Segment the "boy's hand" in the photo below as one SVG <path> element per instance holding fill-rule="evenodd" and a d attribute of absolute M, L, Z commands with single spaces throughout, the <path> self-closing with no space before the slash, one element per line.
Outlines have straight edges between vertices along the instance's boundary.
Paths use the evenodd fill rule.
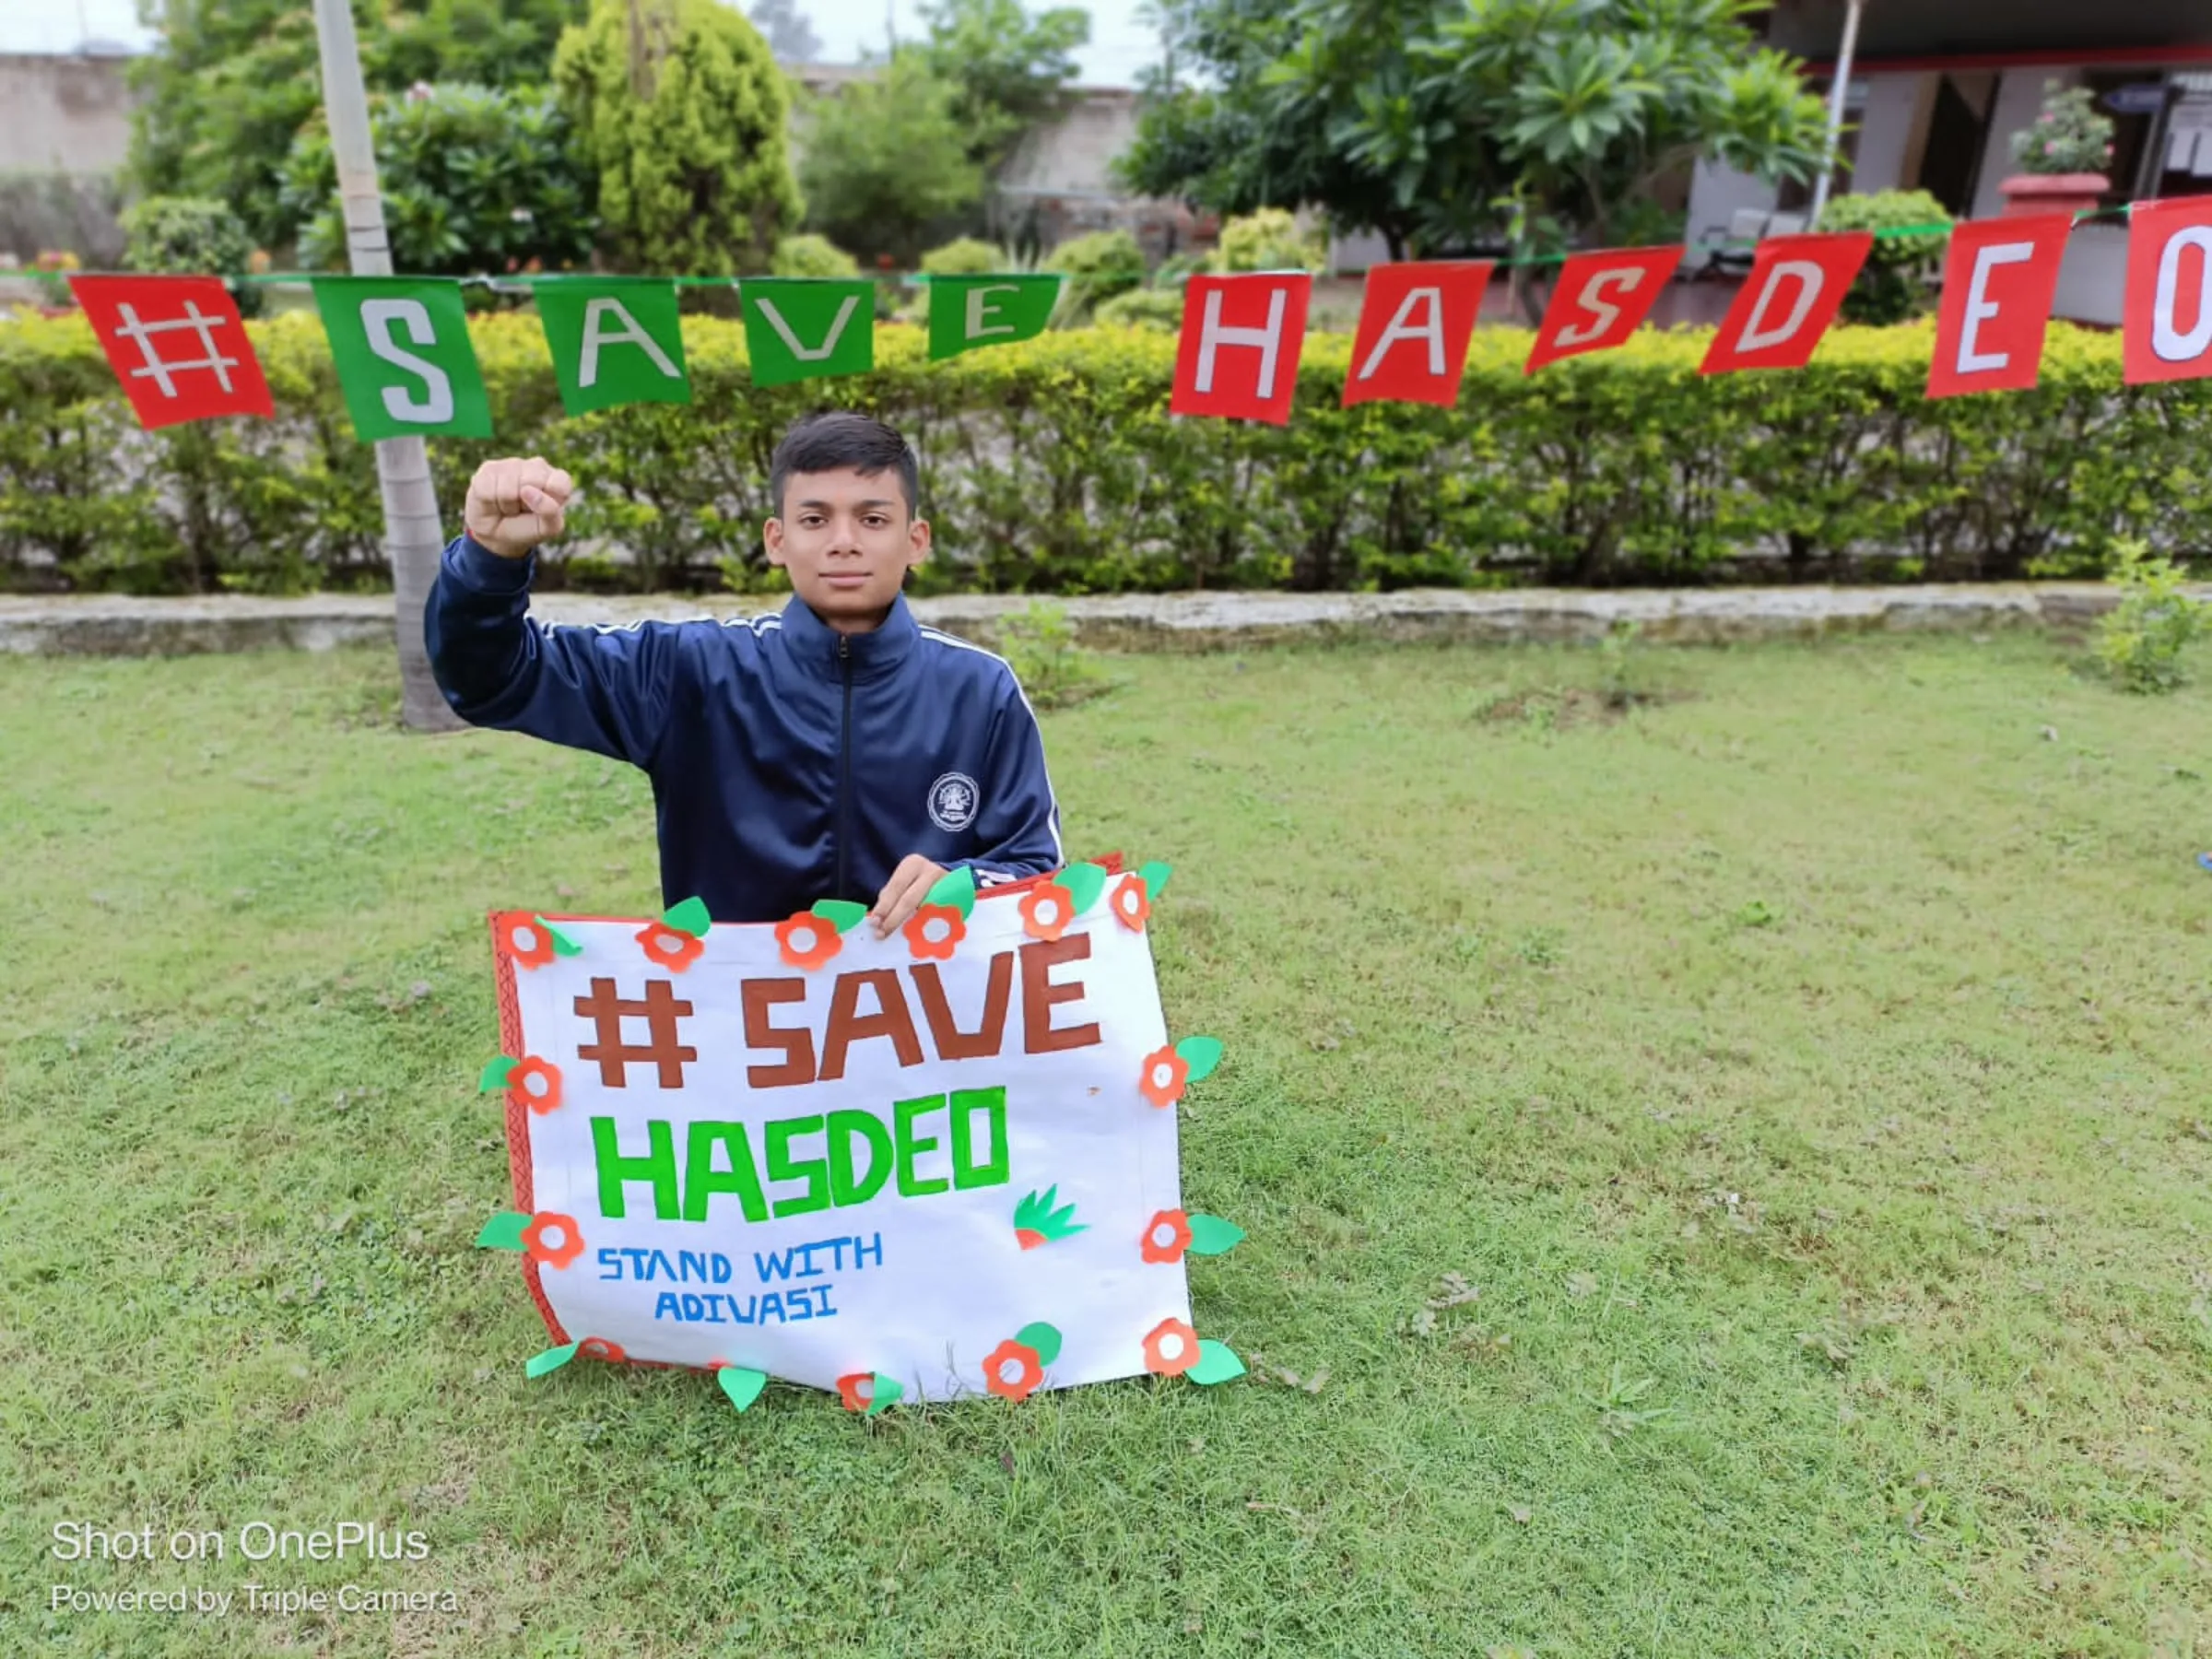
<path fill-rule="evenodd" d="M 466 535 L 488 551 L 507 559 L 523 559 L 539 545 L 563 534 L 566 505 L 575 487 L 570 475 L 538 457 L 498 459 L 482 464 L 472 478 L 466 495 L 464 520 Z"/>
<path fill-rule="evenodd" d="M 918 854 L 909 854 L 899 864 L 867 916 L 878 939 L 886 938 L 913 917 L 935 883 L 947 874 L 946 868 Z"/>

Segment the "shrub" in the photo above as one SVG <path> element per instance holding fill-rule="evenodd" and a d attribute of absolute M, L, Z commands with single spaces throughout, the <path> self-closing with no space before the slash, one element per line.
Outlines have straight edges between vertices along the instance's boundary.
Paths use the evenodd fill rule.
<path fill-rule="evenodd" d="M 925 253 L 920 260 L 920 269 L 924 274 L 935 276 L 988 275 L 1002 272 L 1006 268 L 1004 255 L 995 244 L 973 237 L 963 237 L 945 243 Z"/>
<path fill-rule="evenodd" d="M 1100 325 L 1128 326 L 1171 332 L 1179 331 L 1185 301 L 1180 289 L 1152 288 L 1121 294 L 1098 306 L 1094 319 Z"/>
<path fill-rule="evenodd" d="M 1065 276 L 1055 319 L 1056 326 L 1068 327 L 1086 322 L 1100 301 L 1142 287 L 1145 271 L 1143 253 L 1134 234 L 1124 229 L 1093 232 L 1057 245 L 1047 257 L 1044 267 Z"/>
<path fill-rule="evenodd" d="M 122 264 L 124 270 L 150 273 L 212 274 L 231 279 L 226 283 L 242 316 L 260 315 L 264 297 L 257 287 L 239 280 L 253 264 L 254 250 L 242 221 L 222 202 L 201 198 L 152 195 L 124 210 L 120 220 L 126 241 Z"/>
<path fill-rule="evenodd" d="M 1209 268 L 1227 273 L 1300 269 L 1320 271 L 1326 263 L 1326 237 L 1317 232 L 1300 233 L 1291 212 L 1279 208 L 1265 208 L 1226 220 Z"/>
<path fill-rule="evenodd" d="M 1823 232 L 1892 230 L 1927 226 L 1944 227 L 1939 232 L 1923 236 L 1877 236 L 1861 274 L 1844 298 L 1841 314 L 1845 322 L 1877 326 L 1902 323 L 1934 307 L 1936 289 L 1933 287 L 1947 248 L 1951 216 L 1929 192 L 1915 190 L 1851 194 L 1830 200 L 1818 226 Z"/>
<path fill-rule="evenodd" d="M 2097 637 L 2098 653 L 2115 686 L 2133 694 L 2170 693 L 2187 682 L 2183 655 L 2193 640 L 2212 630 L 2212 604 L 2194 599 L 2185 590 L 2186 574 L 2169 559 L 2151 557 L 2143 542 L 2133 540 L 2116 546 L 2117 565 L 2111 579 L 2121 589 L 2120 604 L 2101 619 Z"/>
<path fill-rule="evenodd" d="M 780 241 L 768 266 L 771 276 L 796 278 L 830 278 L 859 276 L 861 270 L 856 260 L 824 236 L 813 233 L 804 233 L 786 237 Z"/>
<path fill-rule="evenodd" d="M 1070 707 L 1112 688 L 1096 655 L 1078 647 L 1074 628 L 1065 607 L 1044 601 L 1032 601 L 1022 612 L 1002 617 L 997 625 L 998 645 L 1028 698 L 1036 707 L 1048 710 Z"/>
<path fill-rule="evenodd" d="M 931 230 L 974 204 L 982 195 L 985 177 L 967 153 L 968 135 L 953 113 L 954 86 L 935 75 L 918 54 L 901 53 L 870 78 L 856 80 L 806 103 L 800 171 L 808 204 L 808 222 L 872 257 L 882 253 L 902 265 L 914 259 Z"/>

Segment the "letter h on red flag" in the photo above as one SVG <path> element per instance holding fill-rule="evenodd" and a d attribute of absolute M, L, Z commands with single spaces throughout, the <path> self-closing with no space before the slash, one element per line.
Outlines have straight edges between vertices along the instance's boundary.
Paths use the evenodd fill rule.
<path fill-rule="evenodd" d="M 270 394 L 235 305 L 222 283 L 213 276 L 76 276 L 68 280 L 142 426 L 147 429 L 228 415 L 274 416 Z"/>
<path fill-rule="evenodd" d="M 1170 407 L 1171 414 L 1251 418 L 1283 426 L 1288 422 L 1304 335 L 1312 277 L 1306 273 L 1265 273 L 1249 275 L 1193 276 L 1186 287 L 1182 331 Z"/>

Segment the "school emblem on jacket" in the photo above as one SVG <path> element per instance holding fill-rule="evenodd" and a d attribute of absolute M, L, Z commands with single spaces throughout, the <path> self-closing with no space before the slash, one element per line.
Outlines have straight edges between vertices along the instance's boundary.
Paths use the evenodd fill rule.
<path fill-rule="evenodd" d="M 978 790 L 974 780 L 963 773 L 948 772 L 940 776 L 930 787 L 927 803 L 928 816 L 938 828 L 947 832 L 955 832 L 966 829 L 975 818 L 979 806 Z"/>

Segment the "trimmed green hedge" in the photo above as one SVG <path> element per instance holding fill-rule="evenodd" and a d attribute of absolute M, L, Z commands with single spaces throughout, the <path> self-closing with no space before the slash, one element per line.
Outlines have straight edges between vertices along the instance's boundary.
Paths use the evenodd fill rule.
<path fill-rule="evenodd" d="M 1522 376 L 1528 335 L 1505 329 L 1478 332 L 1457 409 L 1384 404 L 1338 409 L 1349 339 L 1309 338 L 1294 419 L 1285 429 L 1166 417 L 1176 341 L 1159 333 L 1098 327 L 928 364 L 918 329 L 882 327 L 872 375 L 756 391 L 736 324 L 685 320 L 696 402 L 563 417 L 535 318 L 509 313 L 472 321 L 500 435 L 493 442 L 433 442 L 441 499 L 454 511 L 468 472 L 492 453 L 542 453 L 575 472 L 585 492 L 548 582 L 635 588 L 767 588 L 758 535 L 772 445 L 794 416 L 833 403 L 879 413 L 918 442 L 939 552 L 920 574 L 921 591 L 1053 592 L 1695 582 L 1740 575 L 1747 556 L 1779 553 L 1794 577 L 1853 571 L 1931 579 L 2100 573 L 2114 543 L 2132 536 L 2184 557 L 2205 551 L 2212 494 L 2212 383 L 2124 390 L 2118 337 L 2054 326 L 2040 391 L 1931 402 L 1923 397 L 1930 326 L 1838 331 L 1807 372 L 1697 377 L 1705 334 L 1645 332 L 1628 348 Z M 318 322 L 299 313 L 251 325 L 280 415 L 140 433 L 81 319 L 0 324 L 0 581 L 18 587 L 285 593 L 383 583 L 373 451 L 351 438 Z"/>

